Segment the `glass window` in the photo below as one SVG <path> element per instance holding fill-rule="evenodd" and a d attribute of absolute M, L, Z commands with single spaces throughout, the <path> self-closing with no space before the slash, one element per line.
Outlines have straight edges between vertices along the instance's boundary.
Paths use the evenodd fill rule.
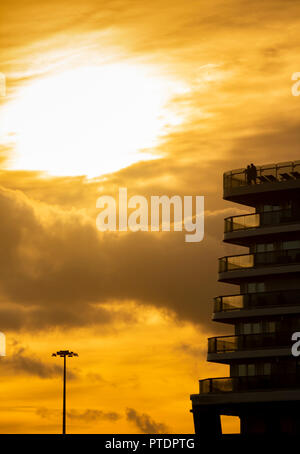
<path fill-rule="evenodd" d="M 264 363 L 263 366 L 263 374 L 266 375 L 270 375 L 271 373 L 271 363 Z"/>
<path fill-rule="evenodd" d="M 263 205 L 263 210 L 264 212 L 271 211 L 272 211 L 272 206 L 270 205 Z"/>
<path fill-rule="evenodd" d="M 263 205 L 263 211 L 266 212 L 272 211 L 276 211 L 281 209 L 281 206 L 279 205 Z"/>
<path fill-rule="evenodd" d="M 255 374 L 255 364 L 248 364 L 247 373 L 248 376 L 254 376 Z"/>
<path fill-rule="evenodd" d="M 247 375 L 247 371 L 246 364 L 239 364 L 238 367 L 238 375 L 241 376 L 245 376 Z"/>
<path fill-rule="evenodd" d="M 254 376 L 256 372 L 256 368 L 255 364 L 239 364 L 238 367 L 238 376 Z"/>
<path fill-rule="evenodd" d="M 247 293 L 251 293 L 264 292 L 265 290 L 265 283 L 263 282 L 251 282 L 247 284 L 246 285 L 246 291 Z"/>
<path fill-rule="evenodd" d="M 245 323 L 244 325 L 243 323 L 242 330 L 243 334 L 251 334 L 252 330 L 251 329 L 251 323 Z"/>
<path fill-rule="evenodd" d="M 265 245 L 263 244 L 257 244 L 255 249 L 257 253 L 258 252 L 264 252 L 265 250 Z"/>
<path fill-rule="evenodd" d="M 266 324 L 265 328 L 266 332 L 268 332 L 272 333 L 276 331 L 276 322 L 274 321 L 268 321 L 270 322 L 266 322 Z"/>
<path fill-rule="evenodd" d="M 256 322 L 258 323 L 253 323 L 252 328 L 252 333 L 255 334 L 259 333 L 261 332 L 261 328 L 260 323 Z"/>
<path fill-rule="evenodd" d="M 260 282 L 256 284 L 258 285 L 257 286 L 256 291 L 259 292 L 264 292 L 265 290 L 265 284 L 264 282 Z"/>
<path fill-rule="evenodd" d="M 273 251 L 275 249 L 274 244 L 275 243 L 260 243 L 255 245 L 255 252 L 259 253 L 260 252 L 264 252 Z"/>
<path fill-rule="evenodd" d="M 298 240 L 292 240 L 288 241 L 284 241 L 283 244 L 283 249 L 296 249 L 300 248 L 300 241 Z"/>
<path fill-rule="evenodd" d="M 262 332 L 262 327 L 260 322 L 257 322 L 253 323 L 242 323 L 240 327 L 240 330 L 241 334 L 246 334 L 244 335 L 253 334 L 257 334 Z"/>
<path fill-rule="evenodd" d="M 266 249 L 264 250 L 268 251 L 272 251 L 276 248 L 274 248 L 274 243 L 269 243 L 267 244 L 266 245 Z"/>
<path fill-rule="evenodd" d="M 285 209 L 289 209 L 292 208 L 292 202 L 290 199 L 289 201 L 285 201 L 283 204 L 283 208 Z"/>
<path fill-rule="evenodd" d="M 247 286 L 247 292 L 250 293 L 255 293 L 256 291 L 256 283 L 248 283 Z"/>

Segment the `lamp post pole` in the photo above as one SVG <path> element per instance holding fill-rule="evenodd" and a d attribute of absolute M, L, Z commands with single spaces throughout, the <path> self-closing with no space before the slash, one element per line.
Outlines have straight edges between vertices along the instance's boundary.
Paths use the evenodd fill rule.
<path fill-rule="evenodd" d="M 66 355 L 64 355 L 64 362 L 63 381 L 63 423 L 62 434 L 65 435 L 66 433 Z"/>
<path fill-rule="evenodd" d="M 64 358 L 63 377 L 63 415 L 62 434 L 65 435 L 66 433 L 66 357 L 70 357 L 77 356 L 78 358 L 78 354 L 68 350 L 62 350 L 52 354 L 53 357 L 59 356 Z"/>

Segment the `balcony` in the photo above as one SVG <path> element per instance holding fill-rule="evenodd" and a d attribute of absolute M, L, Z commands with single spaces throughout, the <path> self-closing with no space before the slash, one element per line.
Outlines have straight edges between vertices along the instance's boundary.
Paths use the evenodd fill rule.
<path fill-rule="evenodd" d="M 257 166 L 257 175 L 256 184 L 260 184 L 273 183 L 283 182 L 300 179 L 300 161 L 295 161 L 293 162 L 287 162 L 275 164 L 271 164 L 262 166 Z M 246 176 L 245 169 L 238 169 L 224 173 L 224 190 L 229 189 L 234 187 L 245 186 L 249 186 L 247 182 Z"/>
<path fill-rule="evenodd" d="M 214 301 L 214 313 L 237 311 L 266 308 L 300 306 L 300 290 L 285 290 L 283 291 L 264 292 L 258 293 L 239 294 L 215 297 Z"/>
<path fill-rule="evenodd" d="M 216 393 L 237 392 L 248 391 L 271 390 L 296 388 L 300 388 L 300 379 L 299 374 L 293 374 L 264 375 L 254 376 L 241 376 L 233 377 L 211 378 L 199 380 L 200 394 Z"/>
<path fill-rule="evenodd" d="M 224 234 L 228 233 L 258 228 L 266 226 L 275 226 L 285 224 L 295 223 L 299 223 L 300 219 L 300 213 L 296 212 L 294 213 L 292 209 L 288 209 L 284 210 L 280 210 L 250 214 L 246 215 L 232 216 L 224 219 Z"/>
<path fill-rule="evenodd" d="M 253 334 L 233 335 L 208 338 L 208 354 L 215 353 L 219 354 L 247 350 L 251 350 L 275 348 L 289 348 L 291 345 L 291 337 L 292 331 L 287 332 L 276 332 Z"/>
<path fill-rule="evenodd" d="M 223 177 L 224 199 L 233 200 L 232 198 L 241 197 L 241 202 L 243 203 L 245 193 L 246 194 L 253 194 L 268 191 L 274 191 L 291 188 L 300 187 L 300 161 L 288 162 L 279 163 L 261 166 L 257 166 L 257 176 L 256 181 L 251 184 L 247 183 L 245 168 L 226 172 Z"/>
<path fill-rule="evenodd" d="M 300 263 L 300 249 L 288 249 L 286 250 L 280 250 L 256 253 L 230 256 L 226 256 L 219 259 L 219 273 L 243 269 L 256 268 L 270 266 L 286 265 L 291 264 L 295 264 Z"/>

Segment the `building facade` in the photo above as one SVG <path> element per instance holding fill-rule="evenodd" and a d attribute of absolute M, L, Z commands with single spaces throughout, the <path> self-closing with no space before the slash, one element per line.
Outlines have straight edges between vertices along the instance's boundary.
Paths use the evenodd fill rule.
<path fill-rule="evenodd" d="M 195 431 L 197 435 L 214 436 L 222 435 L 221 415 L 231 415 L 240 417 L 241 434 L 278 433 L 300 433 L 300 358 L 292 355 L 292 334 L 300 330 L 300 160 L 258 167 L 256 175 L 250 181 L 244 168 L 224 173 L 224 199 L 248 207 L 253 213 L 225 218 L 224 242 L 245 247 L 245 253 L 219 258 L 219 281 L 236 285 L 236 294 L 216 297 L 214 302 L 213 321 L 233 325 L 233 335 L 208 338 L 208 361 L 226 364 L 230 366 L 230 376 L 200 380 L 199 394 L 191 395 Z"/>

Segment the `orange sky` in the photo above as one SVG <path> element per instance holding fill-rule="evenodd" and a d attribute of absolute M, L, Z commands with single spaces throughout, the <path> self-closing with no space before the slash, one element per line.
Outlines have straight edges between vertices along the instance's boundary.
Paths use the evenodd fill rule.
<path fill-rule="evenodd" d="M 222 244 L 223 218 L 242 210 L 222 200 L 222 173 L 229 169 L 242 167 L 251 162 L 258 164 L 299 159 L 299 99 L 291 95 L 291 75 L 299 70 L 298 49 L 300 6 L 296 1 L 183 1 L 155 0 L 151 2 L 116 0 L 104 1 L 12 0 L 0 5 L 1 71 L 7 78 L 7 96 L 0 98 L 0 251 L 0 329 L 7 335 L 7 356 L 0 359 L 1 375 L 0 433 L 55 433 L 61 430 L 61 360 L 50 357 L 52 352 L 66 347 L 78 352 L 80 356 L 69 361 L 70 371 L 68 394 L 68 432 L 73 433 L 193 433 L 189 394 L 197 392 L 198 378 L 228 375 L 227 367 L 206 363 L 206 338 L 216 333 L 228 333 L 230 329 L 210 323 L 212 297 L 233 289 L 217 283 L 217 257 L 230 250 Z M 205 195 L 205 237 L 201 243 L 184 243 L 184 233 L 99 233 L 96 228 L 96 199 L 102 194 L 117 196 L 118 187 L 127 187 L 129 195 Z"/>

